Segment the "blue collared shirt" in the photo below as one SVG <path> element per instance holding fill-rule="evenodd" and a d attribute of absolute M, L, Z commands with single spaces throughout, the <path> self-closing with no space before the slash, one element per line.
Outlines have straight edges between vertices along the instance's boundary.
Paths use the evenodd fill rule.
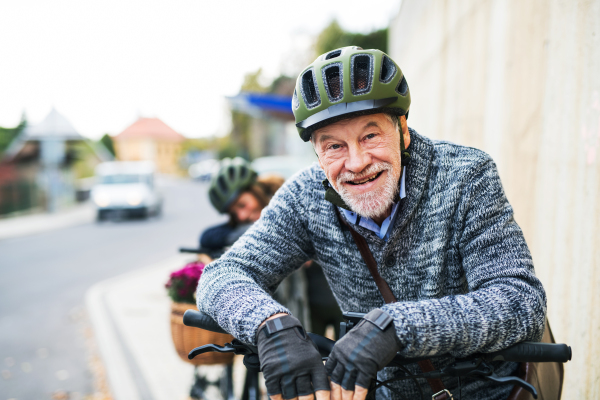
<path fill-rule="evenodd" d="M 355 212 L 340 208 L 339 209 L 343 212 L 346 219 L 350 222 L 356 225 L 358 219 L 359 221 L 358 225 L 370 230 L 376 234 L 381 239 L 387 241 L 397 213 L 399 202 L 393 203 L 391 214 L 382 222 L 381 227 L 374 221 L 370 218 L 362 216 L 359 217 Z M 400 199 L 406 198 L 405 185 L 405 177 L 406 165 L 403 169 L 400 185 L 399 194 Z"/>

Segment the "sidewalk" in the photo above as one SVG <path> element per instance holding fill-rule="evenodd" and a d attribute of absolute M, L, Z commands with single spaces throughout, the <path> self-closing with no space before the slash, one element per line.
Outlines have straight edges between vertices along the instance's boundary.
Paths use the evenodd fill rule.
<path fill-rule="evenodd" d="M 89 289 L 86 295 L 86 303 L 100 355 L 105 369 L 113 400 L 189 400 L 189 392 L 193 381 L 194 367 L 180 359 L 176 352 L 172 341 L 170 329 L 170 301 L 164 286 L 170 274 L 195 258 L 189 255 L 178 255 L 151 266 L 98 283 Z M 242 356 L 236 356 L 234 363 L 234 393 L 237 398 L 241 398 L 245 374 Z M 213 382 L 223 371 L 221 366 L 202 366 L 201 374 Z M 218 400 L 222 399 L 218 392 L 212 392 L 215 388 L 206 390 L 207 399 Z"/>
<path fill-rule="evenodd" d="M 186 400 L 193 381 L 193 366 L 182 361 L 175 351 L 170 334 L 170 300 L 167 296 L 164 286 L 171 272 L 181 267 L 190 260 L 190 255 L 179 255 L 162 262 L 94 285 L 86 294 L 86 303 L 101 357 L 103 361 L 114 400 Z"/>
<path fill-rule="evenodd" d="M 75 206 L 70 209 L 50 214 L 46 213 L 27 215 L 4 219 L 0 219 L 0 240 L 34 234 L 77 225 L 94 221 L 96 212 L 93 204 L 89 203 Z"/>

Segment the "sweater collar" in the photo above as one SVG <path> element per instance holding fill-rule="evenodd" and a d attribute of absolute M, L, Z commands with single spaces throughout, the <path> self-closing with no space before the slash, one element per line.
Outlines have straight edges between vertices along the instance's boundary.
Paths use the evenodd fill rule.
<path fill-rule="evenodd" d="M 431 140 L 420 135 L 414 130 L 409 128 L 411 139 L 410 146 L 406 149 L 410 154 L 410 168 L 406 168 L 406 198 L 404 198 L 396 220 L 394 229 L 402 230 L 406 225 L 411 217 L 424 194 L 429 177 L 433 156 L 433 145 Z"/>

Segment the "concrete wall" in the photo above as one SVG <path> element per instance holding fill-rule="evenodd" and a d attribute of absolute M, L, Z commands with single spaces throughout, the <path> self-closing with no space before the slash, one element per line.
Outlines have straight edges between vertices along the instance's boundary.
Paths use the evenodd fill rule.
<path fill-rule="evenodd" d="M 522 228 L 533 255 L 537 273 L 543 282 L 548 293 L 548 314 L 557 341 L 569 343 L 573 348 L 573 360 L 566 364 L 564 399 L 585 399 L 600 396 L 600 0 L 527 0 L 404 0 L 398 16 L 392 21 L 390 31 L 390 54 L 406 74 L 412 97 L 409 125 L 425 135 L 483 149 L 495 158 L 508 198 L 515 210 L 515 218 Z"/>

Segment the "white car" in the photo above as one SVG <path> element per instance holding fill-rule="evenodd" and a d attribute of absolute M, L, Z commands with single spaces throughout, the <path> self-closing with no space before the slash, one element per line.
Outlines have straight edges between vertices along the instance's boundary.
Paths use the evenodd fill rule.
<path fill-rule="evenodd" d="M 138 217 L 145 218 L 150 215 L 159 215 L 162 209 L 162 195 L 156 190 L 154 180 L 155 168 L 153 163 L 146 161 L 124 162 L 115 161 L 102 163 L 97 166 L 95 171 L 96 183 L 92 189 L 91 196 L 97 207 L 97 216 L 99 221 L 112 216 L 125 217 Z"/>

